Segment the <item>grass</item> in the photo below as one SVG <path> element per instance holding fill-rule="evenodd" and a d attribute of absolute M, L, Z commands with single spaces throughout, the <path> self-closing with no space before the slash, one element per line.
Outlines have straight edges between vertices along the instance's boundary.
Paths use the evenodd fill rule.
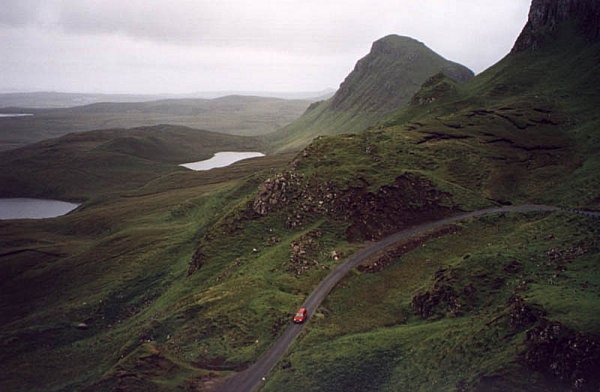
<path fill-rule="evenodd" d="M 103 132 L 66 137 L 69 143 L 41 144 L 56 163 L 43 177 L 16 188 L 33 195 L 48 195 L 87 200 L 76 213 L 53 220 L 0 222 L 2 252 L 0 273 L 8 278 L 0 290 L 0 384 L 3 390 L 152 390 L 199 389 L 254 362 L 282 332 L 292 313 L 318 283 L 339 261 L 332 257 L 333 250 L 345 257 L 360 249 L 361 242 L 352 242 L 347 229 L 362 221 L 381 220 L 396 229 L 411 216 L 423 220 L 462 210 L 471 210 L 502 203 L 542 202 L 573 207 L 598 208 L 598 75 L 594 72 L 600 48 L 567 35 L 539 53 L 511 56 L 464 85 L 426 87 L 421 97 L 436 97 L 431 103 L 415 102 L 364 133 L 320 137 L 300 153 L 248 161 L 202 174 L 175 168 L 173 158 L 194 153 L 205 136 L 188 130 L 160 135 L 133 134 L 133 138 L 88 139 Z M 513 328 L 511 296 L 517 294 L 528 304 L 544 310 L 545 317 L 583 334 L 599 335 L 598 224 L 586 218 L 557 213 L 492 216 L 458 224 L 455 234 L 429 239 L 376 274 L 353 272 L 336 287 L 265 386 L 264 390 L 521 390 L 548 391 L 565 389 L 547 374 L 530 369 L 523 360 L 528 332 L 537 322 Z M 273 198 L 277 203 L 264 217 L 251 209 L 261 183 L 281 172 L 294 173 L 300 180 L 287 184 L 303 198 L 289 200 Z M 84 176 L 61 177 L 75 164 L 87 163 L 99 153 L 108 166 L 85 167 Z M 427 315 L 414 312 L 419 299 L 445 291 L 453 294 L 430 305 Z M 240 139 L 218 138 L 214 146 L 201 150 L 204 155 L 229 145 L 246 146 Z M 295 265 L 293 243 L 305 245 L 305 264 Z M 350 197 L 335 199 L 330 212 L 318 209 L 329 193 Z M 87 174 L 110 170 L 111 175 L 86 184 Z M 20 152 L 9 153 L 10 168 L 17 165 Z M 288 218 L 305 214 L 298 227 L 290 224 Z M 123 179 L 134 172 L 138 174 L 131 182 Z"/>
<path fill-rule="evenodd" d="M 599 252 L 595 224 L 591 220 L 558 215 L 546 216 L 514 216 L 508 215 L 460 224 L 461 230 L 454 235 L 428 241 L 421 247 L 403 256 L 381 272 L 368 274 L 355 273 L 346 278 L 332 293 L 323 305 L 322 317 L 312 320 L 308 331 L 270 378 L 263 391 L 304 389 L 308 391 L 387 390 L 453 390 L 459 382 L 473 388 L 482 378 L 500 375 L 514 390 L 527 387 L 537 391 L 552 387 L 541 375 L 534 372 L 521 380 L 523 369 L 518 357 L 524 349 L 524 333 L 512 333 L 505 317 L 496 318 L 507 312 L 508 300 L 523 279 L 532 281 L 527 289 L 519 293 L 528 300 L 543 307 L 549 319 L 558 320 L 569 326 L 588 333 L 600 333 L 600 325 L 593 315 L 600 312 L 597 280 Z M 455 285 L 475 284 L 478 300 L 459 315 L 444 314 L 425 321 L 414 315 L 410 305 L 414 294 L 431 287 L 433 275 L 440 268 L 453 269 L 460 277 Z M 551 248 L 565 249 L 579 242 L 587 242 L 587 253 L 571 261 L 556 283 L 550 279 L 556 271 L 545 258 Z M 522 271 L 514 274 L 505 271 L 504 267 L 512 260 L 518 260 L 523 266 Z M 582 280 L 589 280 L 589 288 L 579 288 Z M 498 288 L 492 284 L 498 277 L 504 281 Z"/>
<path fill-rule="evenodd" d="M 80 389 L 91 385 L 100 390 L 128 381 L 124 373 L 145 374 L 151 381 L 139 385 L 140 390 L 164 390 L 207 373 L 195 364 L 205 346 L 192 344 L 197 335 L 187 335 L 198 326 L 195 298 L 208 287 L 200 275 L 186 280 L 189 262 L 200 234 L 215 222 L 216 214 L 248 187 L 241 179 L 258 171 L 276 167 L 290 158 L 275 157 L 235 164 L 231 169 L 187 173 L 188 187 L 175 186 L 170 174 L 138 190 L 130 189 L 128 197 L 107 196 L 85 205 L 74 214 L 41 222 L 25 221 L 2 221 L 2 275 L 8 277 L 0 292 L 3 390 L 27 390 L 43 388 L 47 390 Z M 168 372 L 158 364 L 150 366 L 143 359 L 150 347 L 173 364 Z M 83 322 L 89 325 L 87 329 L 78 329 L 76 325 Z M 199 319 L 211 321 L 208 314 Z"/>
<path fill-rule="evenodd" d="M 189 176 L 189 170 L 175 165 L 210 158 L 217 151 L 261 150 L 263 146 L 257 139 L 213 133 L 184 127 L 164 125 L 125 130 L 121 129 L 94 131 L 72 134 L 56 139 L 47 140 L 19 149 L 6 152 L 0 156 L 0 167 L 7 168 L 0 176 L 0 193 L 3 197 L 38 196 L 81 201 L 116 193 L 140 188 L 155 179 L 169 175 L 182 177 Z"/>

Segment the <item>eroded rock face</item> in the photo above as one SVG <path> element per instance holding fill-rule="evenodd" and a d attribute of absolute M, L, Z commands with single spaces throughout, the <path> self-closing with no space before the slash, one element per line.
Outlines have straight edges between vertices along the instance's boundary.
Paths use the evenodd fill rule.
<path fill-rule="evenodd" d="M 463 311 L 469 308 L 469 303 L 477 292 L 477 290 L 471 283 L 461 289 L 455 287 L 457 283 L 457 274 L 455 270 L 440 269 L 434 274 L 435 278 L 432 288 L 425 292 L 416 294 L 412 299 L 411 306 L 415 314 L 423 319 L 427 319 L 435 315 L 440 316 L 447 314 L 456 316 L 462 314 Z"/>
<path fill-rule="evenodd" d="M 293 241 L 290 245 L 290 262 L 288 266 L 288 271 L 295 273 L 296 275 L 300 275 L 312 268 L 315 268 L 319 266 L 318 256 L 318 250 L 319 246 L 318 242 L 322 235 L 321 231 L 317 230 L 313 230 L 300 237 L 298 240 Z"/>
<path fill-rule="evenodd" d="M 453 210 L 448 206 L 452 204 L 450 195 L 436 189 L 434 185 L 422 177 L 407 173 L 396 178 L 395 182 L 389 185 L 381 187 L 377 192 L 370 192 L 365 188 L 353 188 L 340 197 L 333 211 L 339 216 L 345 216 L 351 223 L 345 233 L 349 241 L 378 240 L 389 234 L 412 225 L 440 218 L 451 214 Z"/>
<path fill-rule="evenodd" d="M 195 272 L 197 270 L 201 268 L 204 263 L 205 259 L 205 256 L 203 252 L 201 247 L 200 247 L 198 248 L 197 248 L 193 255 L 188 268 L 188 276 Z"/>
<path fill-rule="evenodd" d="M 514 296 L 509 299 L 510 310 L 509 317 L 509 324 L 512 329 L 516 331 L 521 330 L 532 325 L 544 316 L 545 312 L 541 307 L 527 303 L 521 296 Z"/>
<path fill-rule="evenodd" d="M 453 210 L 449 206 L 453 204 L 449 195 L 436 189 L 434 185 L 425 179 L 410 173 L 397 177 L 394 183 L 382 187 L 375 191 L 369 191 L 368 182 L 345 189 L 340 189 L 330 182 L 321 182 L 304 178 L 300 175 L 290 171 L 278 175 L 265 181 L 260 187 L 259 191 L 252 204 L 253 211 L 259 215 L 264 216 L 275 211 L 285 211 L 287 215 L 286 223 L 289 228 L 300 227 L 316 214 L 327 216 L 333 220 L 349 222 L 346 234 L 349 241 L 377 240 L 393 232 L 414 224 L 436 219 L 450 214 Z"/>
<path fill-rule="evenodd" d="M 290 203 L 298 198 L 301 192 L 301 178 L 293 172 L 285 172 L 277 175 L 273 178 L 269 178 L 261 185 L 253 203 L 253 211 L 260 215 L 265 216 L 270 212 Z"/>
<path fill-rule="evenodd" d="M 562 23 L 570 20 L 574 21 L 579 31 L 586 37 L 591 40 L 596 40 L 600 39 L 600 2 L 597 0 L 533 0 L 530 10 L 528 21 L 517 41 L 512 52 L 518 52 L 526 50 L 538 49 L 557 29 Z"/>
<path fill-rule="evenodd" d="M 572 389 L 580 391 L 600 391 L 600 341 L 598 337 L 574 331 L 555 321 L 544 321 L 541 325 L 529 331 L 526 339 L 527 349 L 524 356 L 527 364 L 534 369 L 553 376 L 570 385 Z"/>

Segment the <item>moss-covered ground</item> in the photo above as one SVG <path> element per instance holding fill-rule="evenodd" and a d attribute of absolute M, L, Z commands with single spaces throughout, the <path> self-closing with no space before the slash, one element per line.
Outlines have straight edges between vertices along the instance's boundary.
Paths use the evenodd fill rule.
<path fill-rule="evenodd" d="M 459 224 L 459 230 L 450 236 L 426 241 L 418 248 L 397 259 L 380 272 L 370 273 L 356 272 L 345 279 L 330 295 L 305 333 L 265 386 L 264 391 L 291 390 L 324 391 L 407 390 L 417 391 L 456 390 L 459 386 L 474 387 L 483 379 L 496 377 L 510 390 L 550 390 L 555 383 L 547 380 L 543 374 L 526 371 L 521 355 L 525 350 L 525 330 L 516 330 L 510 327 L 510 298 L 518 294 L 528 303 L 544 308 L 547 317 L 579 331 L 599 334 L 600 256 L 597 222 L 588 218 L 568 216 L 563 214 L 545 215 L 532 214 L 527 216 L 510 215 L 489 217 Z M 474 294 L 466 299 L 459 311 L 442 306 L 426 320 L 417 315 L 411 305 L 414 296 L 432 287 L 436 272 L 442 270 L 451 271 L 455 276 L 450 284 L 459 292 L 469 285 L 474 286 Z M 582 247 L 573 258 L 565 256 L 573 247 Z M 560 253 L 562 258 L 552 257 Z"/>

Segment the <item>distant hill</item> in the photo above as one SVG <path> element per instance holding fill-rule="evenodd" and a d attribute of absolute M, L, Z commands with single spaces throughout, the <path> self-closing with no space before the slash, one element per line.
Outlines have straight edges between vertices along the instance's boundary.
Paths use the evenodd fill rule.
<path fill-rule="evenodd" d="M 253 138 L 221 134 L 179 126 L 161 125 L 128 129 L 111 129 L 70 134 L 54 139 L 45 140 L 22 148 L 0 153 L 0 197 L 17 197 L 22 196 L 53 197 L 80 200 L 110 192 L 117 192 L 138 187 L 155 178 L 179 171 L 188 171 L 176 165 L 210 158 L 217 151 L 254 151 L 262 149 L 260 142 Z"/>
<path fill-rule="evenodd" d="M 305 145 L 317 135 L 321 135 L 357 132 L 377 123 L 388 113 L 408 103 L 426 79 L 440 72 L 459 82 L 463 82 L 473 77 L 473 72 L 461 65 L 447 60 L 437 54 L 420 42 L 411 38 L 391 35 L 374 42 L 370 53 L 358 62 L 353 71 L 349 74 L 333 97 L 324 101 L 312 104 L 300 118 L 269 137 L 277 149 L 293 149 Z"/>
<path fill-rule="evenodd" d="M 107 94 L 85 93 L 43 92 L 24 92 L 0 93 L 0 108 L 13 107 L 36 108 L 64 108 L 102 102 L 144 102 L 169 99 L 213 99 L 233 95 L 254 96 L 268 98 L 293 99 L 316 101 L 314 100 L 326 99 L 333 95 L 336 91 L 332 89 L 325 89 L 320 91 L 290 92 L 248 91 L 215 91 L 199 92 L 183 94 Z"/>
<path fill-rule="evenodd" d="M 127 128 L 165 124 L 179 125 L 229 134 L 252 136 L 270 133 L 284 126 L 299 117 L 309 105 L 309 100 L 289 100 L 249 96 L 227 96 L 214 99 L 177 99 L 142 102 L 105 102 L 67 108 L 53 109 L 7 108 L 0 109 L 0 113 L 28 113 L 34 115 L 29 117 L 0 118 L 0 150 L 6 150 L 42 140 L 60 136 L 68 133 L 113 128 Z"/>
<path fill-rule="evenodd" d="M 77 106 L 100 102 L 140 102 L 156 100 L 163 98 L 159 95 L 131 94 L 105 94 L 81 93 L 44 92 L 16 92 L 12 93 L 0 93 L 0 108 L 13 107 L 40 108 L 61 108 Z"/>
<path fill-rule="evenodd" d="M 201 92 L 179 95 L 168 97 L 171 98 L 205 98 L 210 99 L 233 95 L 253 96 L 274 98 L 289 99 L 298 99 L 303 100 L 316 101 L 329 98 L 334 94 L 336 90 L 331 88 L 328 88 L 318 91 L 281 92 L 273 91 L 225 91 Z"/>

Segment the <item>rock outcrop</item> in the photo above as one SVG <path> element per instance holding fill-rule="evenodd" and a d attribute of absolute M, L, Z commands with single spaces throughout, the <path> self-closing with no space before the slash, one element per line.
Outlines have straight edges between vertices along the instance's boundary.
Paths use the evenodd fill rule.
<path fill-rule="evenodd" d="M 510 310 L 508 317 L 509 326 L 515 331 L 518 331 L 530 326 L 542 318 L 546 314 L 543 308 L 537 305 L 528 303 L 525 299 L 520 296 L 516 295 L 509 299 Z"/>
<path fill-rule="evenodd" d="M 452 269 L 439 269 L 434 276 L 434 281 L 432 287 L 428 290 L 424 292 L 418 293 L 412 298 L 411 305 L 412 309 L 415 314 L 423 319 L 428 319 L 432 317 L 442 317 L 445 315 L 457 316 L 462 314 L 466 310 L 470 309 L 470 304 L 473 300 L 478 290 L 472 283 L 460 288 L 458 272 Z"/>
<path fill-rule="evenodd" d="M 572 22 L 580 33 L 590 40 L 600 40 L 600 1 L 596 0 L 533 0 L 530 10 L 528 22 L 517 40 L 512 52 L 519 52 L 527 50 L 534 50 L 539 48 L 552 37 L 565 22 Z"/>
<path fill-rule="evenodd" d="M 272 211 L 297 199 L 301 194 L 301 178 L 293 172 L 289 171 L 277 174 L 275 177 L 268 179 L 260 185 L 257 196 L 256 196 L 252 205 L 254 212 L 262 216 L 266 215 Z"/>
<path fill-rule="evenodd" d="M 557 378 L 563 382 L 570 385 L 573 390 L 584 391 L 600 391 L 600 342 L 599 337 L 577 332 L 556 321 L 548 321 L 544 320 L 540 325 L 527 332 L 526 344 L 527 349 L 523 357 L 529 367 Z"/>
<path fill-rule="evenodd" d="M 288 271 L 295 273 L 296 275 L 300 275 L 311 269 L 319 266 L 319 240 L 322 236 L 322 232 L 318 230 L 314 230 L 305 234 L 296 240 L 291 242 L 290 247 L 290 256 L 288 268 Z"/>
<path fill-rule="evenodd" d="M 286 222 L 288 227 L 293 228 L 302 226 L 316 216 L 327 216 L 334 220 L 348 223 L 346 235 L 349 241 L 377 240 L 393 232 L 411 225 L 449 215 L 453 210 L 450 195 L 440 191 L 428 180 L 412 173 L 407 173 L 396 178 L 394 183 L 380 187 L 377 191 L 370 191 L 368 183 L 343 189 L 330 182 L 307 178 L 292 171 L 287 171 L 267 180 L 260 186 L 259 191 L 252 204 L 253 212 L 262 217 L 273 212 L 282 212 L 287 214 Z"/>
<path fill-rule="evenodd" d="M 432 103 L 440 99 L 450 96 L 456 92 L 456 85 L 452 79 L 442 72 L 440 72 L 430 78 L 424 83 L 419 91 L 415 94 L 411 100 L 411 105 L 416 106 L 420 106 Z"/>

